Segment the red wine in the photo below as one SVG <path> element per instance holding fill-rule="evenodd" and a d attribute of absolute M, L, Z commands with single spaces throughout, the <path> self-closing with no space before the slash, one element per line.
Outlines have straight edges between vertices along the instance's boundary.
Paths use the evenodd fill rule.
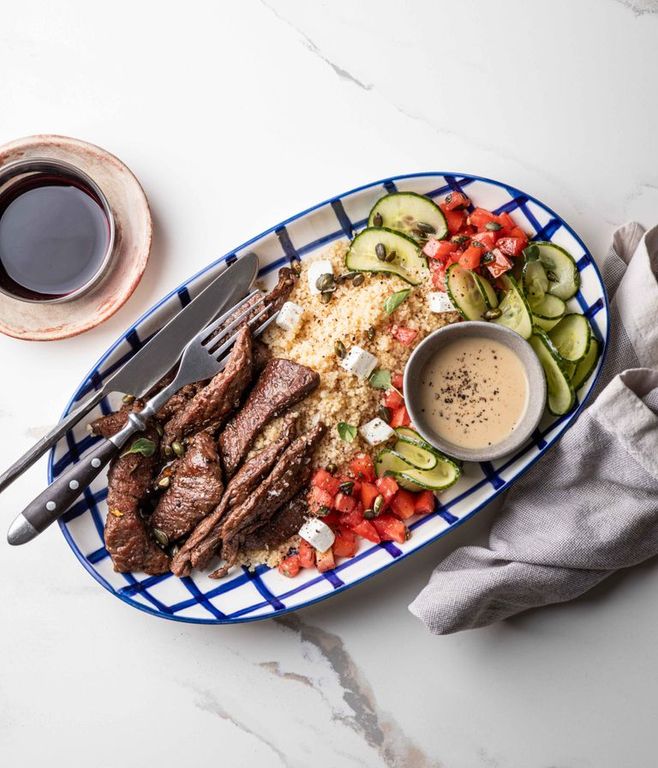
<path fill-rule="evenodd" d="M 110 227 L 106 214 L 96 193 L 78 178 L 43 172 L 32 174 L 16 181 L 0 195 L 0 284 L 5 292 L 24 299 L 43 300 L 63 298 L 87 284 L 98 272 L 106 258 L 110 240 Z"/>

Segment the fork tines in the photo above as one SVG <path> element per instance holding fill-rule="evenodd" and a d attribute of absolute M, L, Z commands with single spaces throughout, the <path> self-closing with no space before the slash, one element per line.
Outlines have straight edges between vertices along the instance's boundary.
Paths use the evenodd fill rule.
<path fill-rule="evenodd" d="M 246 323 L 254 335 L 260 335 L 276 318 L 278 312 L 273 313 L 271 316 L 266 318 L 264 322 L 257 326 L 258 321 L 264 317 L 270 310 L 269 304 L 264 307 Z M 221 358 L 234 344 L 238 335 L 237 331 L 228 340 L 218 345 L 217 339 L 212 339 L 212 343 L 208 345 L 207 351 L 217 359 Z"/>

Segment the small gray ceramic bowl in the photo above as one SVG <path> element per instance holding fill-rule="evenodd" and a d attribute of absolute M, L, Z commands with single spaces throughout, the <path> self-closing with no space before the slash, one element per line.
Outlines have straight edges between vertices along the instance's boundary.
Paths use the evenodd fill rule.
<path fill-rule="evenodd" d="M 426 337 L 416 348 L 410 357 L 404 372 L 404 386 L 405 402 L 414 426 L 424 439 L 449 456 L 466 461 L 489 461 L 512 453 L 525 442 L 537 426 L 544 411 L 546 399 L 546 384 L 544 372 L 536 355 L 526 340 L 513 331 L 503 326 L 487 322 L 467 321 L 445 326 Z M 469 449 L 458 446 L 439 437 L 428 423 L 421 411 L 419 399 L 420 390 L 418 383 L 426 363 L 443 346 L 456 340 L 473 337 L 491 339 L 508 346 L 518 357 L 524 366 L 529 386 L 528 404 L 523 418 L 512 434 L 497 444 L 481 449 Z"/>

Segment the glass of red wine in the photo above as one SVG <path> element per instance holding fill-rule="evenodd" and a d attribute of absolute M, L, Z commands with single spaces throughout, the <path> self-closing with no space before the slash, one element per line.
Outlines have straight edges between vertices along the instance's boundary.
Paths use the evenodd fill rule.
<path fill-rule="evenodd" d="M 0 167 L 0 292 L 22 301 L 51 303 L 69 301 L 89 291 L 102 278 L 111 262 L 115 237 L 115 223 L 110 206 L 103 192 L 89 176 L 71 164 L 53 159 L 25 159 Z"/>

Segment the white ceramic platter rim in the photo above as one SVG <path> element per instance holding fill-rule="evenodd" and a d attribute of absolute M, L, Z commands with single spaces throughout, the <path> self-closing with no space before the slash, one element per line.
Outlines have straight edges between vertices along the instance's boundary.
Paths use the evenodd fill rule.
<path fill-rule="evenodd" d="M 228 262 L 248 250 L 256 250 L 261 258 L 261 275 L 275 280 L 276 271 L 292 257 L 306 258 L 365 225 L 370 205 L 380 196 L 395 189 L 421 192 L 439 200 L 450 191 L 462 188 L 473 195 L 475 205 L 510 212 L 523 228 L 566 247 L 576 257 L 583 285 L 572 306 L 587 313 L 605 350 L 594 374 L 580 391 L 578 407 L 564 418 L 545 417 L 532 440 L 512 457 L 491 463 L 467 464 L 464 478 L 441 498 L 434 513 L 411 522 L 412 538 L 403 544 L 362 542 L 356 557 L 340 561 L 335 570 L 321 575 L 312 568 L 291 579 L 260 565 L 253 574 L 244 569 L 218 583 L 201 574 L 181 580 L 170 575 L 150 576 L 143 574 L 116 574 L 101 541 L 105 510 L 106 477 L 100 478 L 59 522 L 63 535 L 86 570 L 111 593 L 136 608 L 161 617 L 179 621 L 216 624 L 254 621 L 279 615 L 328 598 L 380 572 L 461 525 L 518 479 L 573 423 L 598 379 L 607 347 L 609 307 L 601 275 L 586 246 L 565 221 L 537 199 L 501 182 L 464 173 L 428 172 L 391 177 L 358 187 L 314 206 L 261 233 L 192 276 L 148 310 L 103 355 L 87 375 L 65 409 L 65 414 L 137 348 Z M 70 432 L 50 453 L 49 482 L 95 443 L 82 424 Z M 120 394 L 103 401 L 99 414 L 117 406 Z M 331 223 L 320 236 L 317 221 Z M 263 258 L 263 250 L 273 254 Z"/>

